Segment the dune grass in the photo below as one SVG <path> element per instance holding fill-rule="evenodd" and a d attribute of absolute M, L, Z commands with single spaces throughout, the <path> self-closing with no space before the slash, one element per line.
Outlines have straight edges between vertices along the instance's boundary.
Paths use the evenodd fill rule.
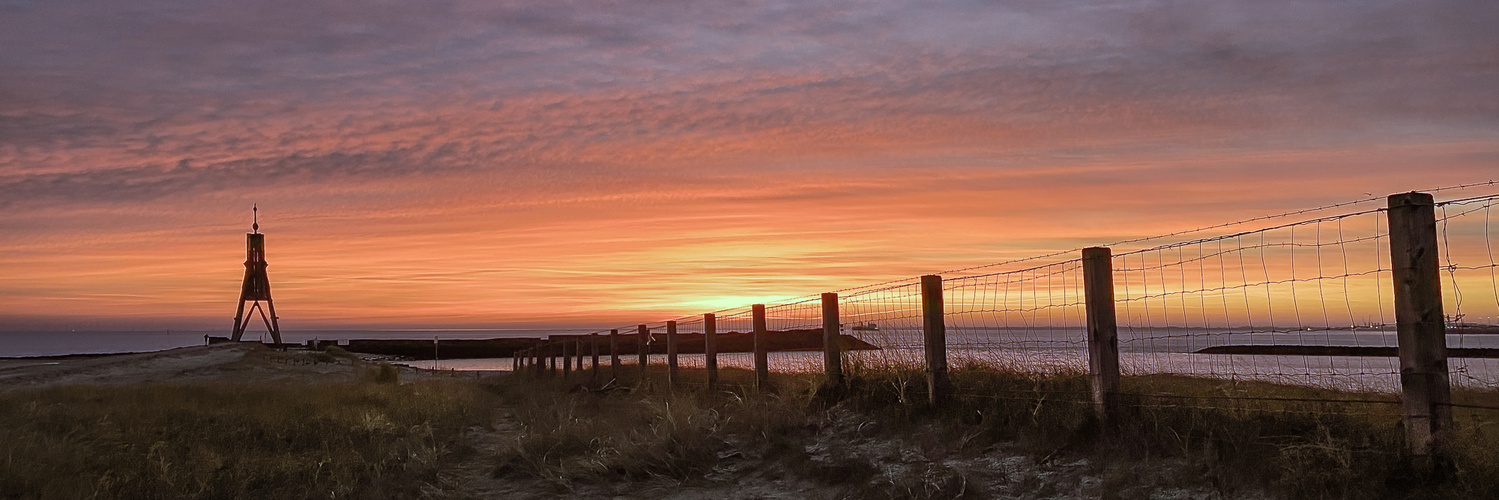
<path fill-rule="evenodd" d="M 655 365 L 644 375 L 628 367 L 617 381 L 575 372 L 570 379 L 524 375 L 401 383 L 394 367 L 370 366 L 365 382 L 273 385 L 214 383 L 63 387 L 0 393 L 0 498 L 407 498 L 451 493 L 445 474 L 457 462 L 484 464 L 497 479 L 549 485 L 558 496 L 626 487 L 631 484 L 677 485 L 738 480 L 740 473 L 725 464 L 753 462 L 757 476 L 781 474 L 834 490 L 839 498 L 982 498 L 993 474 L 948 464 L 1002 449 L 1024 452 L 1036 464 L 1081 458 L 1089 461 L 1105 498 L 1144 498 L 1164 486 L 1185 486 L 1227 494 L 1263 492 L 1289 498 L 1499 498 L 1499 459 L 1494 410 L 1459 408 L 1449 467 L 1432 470 L 1406 452 L 1398 407 L 1390 395 L 1339 392 L 1301 387 L 1165 376 L 1125 378 L 1125 408 L 1115 424 L 1095 419 L 1083 374 L 1036 375 L 965 364 L 952 371 L 955 399 L 941 408 L 928 407 L 923 373 L 897 369 L 855 370 L 844 386 L 829 389 L 817 374 L 772 374 L 773 389 L 757 391 L 747 370 L 723 369 L 719 388 L 705 391 L 702 371 L 683 369 L 679 387 L 666 387 L 664 369 Z M 921 466 L 882 462 L 848 443 L 900 442 L 927 458 Z M 1054 492 L 1034 473 L 1005 491 L 1043 497 Z M 1499 405 L 1499 392 L 1458 391 L 1456 402 L 1481 406 Z M 463 433 L 476 427 L 490 429 L 499 445 L 475 451 Z"/>
<path fill-rule="evenodd" d="M 783 428 L 799 424 L 806 419 L 805 398 L 772 394 L 754 394 L 746 385 L 726 384 L 718 393 L 687 389 L 672 391 L 653 375 L 643 380 L 636 378 L 628 390 L 588 391 L 566 381 L 551 379 L 499 382 L 489 386 L 510 409 L 519 427 L 512 432 L 513 439 L 500 455 L 498 473 L 542 478 L 564 488 L 578 481 L 662 478 L 686 482 L 701 477 L 715 462 L 728 437 L 736 435 L 770 435 Z"/>
<path fill-rule="evenodd" d="M 81 386 L 0 393 L 0 498 L 409 498 L 435 488 L 442 459 L 453 451 L 454 436 L 466 425 L 487 422 L 493 406 L 491 396 L 471 382 L 378 383 L 376 371 L 366 383 L 307 385 L 268 385 L 208 383 L 174 385 L 158 384 L 123 387 Z"/>
<path fill-rule="evenodd" d="M 1494 431 L 1499 411 L 1458 408 L 1448 465 L 1435 467 L 1407 453 L 1398 400 L 1394 395 L 1350 392 L 1256 382 L 1237 382 L 1177 376 L 1126 377 L 1122 413 L 1116 423 L 1101 423 L 1094 415 L 1086 377 L 1082 373 L 1037 375 L 967 364 L 951 372 L 955 400 L 941 409 L 928 406 L 923 372 L 886 368 L 856 371 L 838 391 L 819 388 L 820 376 L 773 374 L 777 390 L 758 393 L 750 387 L 751 373 L 724 369 L 719 393 L 703 393 L 701 384 L 687 383 L 673 391 L 664 387 L 664 371 L 655 367 L 642 378 L 632 369 L 621 382 L 634 389 L 626 396 L 575 391 L 552 399 L 514 394 L 511 399 L 529 407 L 523 421 L 553 425 L 529 427 L 527 442 L 508 452 L 506 471 L 551 478 L 558 484 L 603 478 L 659 475 L 688 480 L 712 467 L 713 452 L 726 449 L 725 440 L 748 434 L 787 436 L 818 423 L 834 405 L 872 414 L 887 436 L 942 429 L 931 437 L 933 453 L 977 453 L 1001 443 L 1015 444 L 1041 462 L 1060 455 L 1088 457 L 1100 465 L 1106 497 L 1141 497 L 1162 484 L 1193 485 L 1226 494 L 1261 492 L 1295 498 L 1499 498 L 1499 438 Z M 1499 402 L 1499 392 L 1466 390 L 1454 394 L 1458 403 L 1493 405 Z M 869 464 L 840 464 L 845 480 L 861 480 Z M 559 391 L 556 380 L 542 380 L 526 390 Z M 683 370 L 681 380 L 700 381 L 701 370 Z M 1160 463 L 1175 463 L 1166 477 L 1160 477 Z M 796 463 L 799 454 L 793 451 L 779 458 Z M 759 418 L 759 428 L 743 427 Z"/>
<path fill-rule="evenodd" d="M 1396 395 L 1349 392 L 1256 382 L 1238 382 L 1178 376 L 1125 377 L 1120 419 L 1104 425 L 1094 416 L 1087 377 L 1083 374 L 1029 375 L 974 365 L 952 371 L 955 400 L 945 408 L 927 408 L 923 403 L 927 391 L 922 372 L 887 370 L 861 372 L 851 380 L 849 404 L 883 411 L 893 420 L 940 420 L 953 427 L 979 433 L 971 445 L 983 446 L 986 441 L 1015 441 L 1037 457 L 1073 452 L 1111 463 L 1105 491 L 1127 491 L 1136 486 L 1143 468 L 1164 459 L 1185 460 L 1176 481 L 1181 484 L 1204 484 L 1224 493 L 1261 490 L 1292 498 L 1499 498 L 1499 434 L 1495 434 L 1499 411 L 1457 408 L 1448 464 L 1433 464 L 1408 454 Z M 1499 392 L 1459 390 L 1454 402 L 1499 407 Z"/>

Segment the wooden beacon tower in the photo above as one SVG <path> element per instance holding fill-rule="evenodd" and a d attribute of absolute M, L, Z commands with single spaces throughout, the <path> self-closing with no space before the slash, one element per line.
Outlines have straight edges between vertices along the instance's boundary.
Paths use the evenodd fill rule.
<path fill-rule="evenodd" d="M 257 310 L 273 340 L 278 345 L 282 343 L 266 270 L 264 235 L 258 232 L 258 206 L 252 205 L 252 232 L 247 234 L 247 257 L 244 264 L 246 268 L 239 300 L 231 341 L 239 341 Z M 253 303 L 247 317 L 245 303 L 248 301 Z M 261 308 L 261 301 L 265 301 L 265 307 Z"/>

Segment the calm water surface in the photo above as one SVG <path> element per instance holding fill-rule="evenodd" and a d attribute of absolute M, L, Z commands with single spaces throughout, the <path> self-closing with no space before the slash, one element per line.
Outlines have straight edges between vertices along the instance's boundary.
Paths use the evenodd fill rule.
<path fill-rule="evenodd" d="M 1397 358 L 1325 356 L 1219 355 L 1195 354 L 1199 348 L 1222 345 L 1396 346 L 1395 332 L 1386 330 L 1255 333 L 1233 330 L 1136 329 L 1120 331 L 1121 366 L 1126 374 L 1170 373 L 1278 382 L 1356 390 L 1394 391 L 1399 387 Z M 953 328 L 948 330 L 948 355 L 953 366 L 976 362 L 1038 372 L 1081 371 L 1086 369 L 1086 344 L 1079 329 L 1013 329 Z M 0 357 L 38 356 L 84 353 L 141 352 L 204 344 L 204 334 L 222 335 L 221 331 L 177 331 L 89 332 L 0 332 Z M 544 337 L 548 335 L 586 333 L 576 330 L 315 330 L 283 333 L 283 341 L 300 343 L 308 340 L 387 339 L 478 339 L 504 337 Z M 850 353 L 849 362 L 872 366 L 922 366 L 921 332 L 913 329 L 890 329 L 877 332 L 856 332 L 861 339 L 882 346 L 884 350 Z M 1499 387 L 1499 360 L 1451 358 L 1448 363 L 1454 385 L 1483 388 Z M 501 371 L 511 369 L 511 358 L 405 362 L 409 366 L 450 370 Z M 787 372 L 810 372 L 822 370 L 821 352 L 770 353 L 771 370 Z M 1499 335 L 1449 334 L 1449 347 L 1499 348 Z M 719 366 L 749 369 L 754 365 L 748 353 L 720 354 Z M 678 362 L 685 367 L 702 367 L 704 358 L 702 354 L 682 354 Z M 652 355 L 650 363 L 665 363 L 665 355 Z M 635 364 L 636 356 L 622 356 L 624 364 Z M 600 361 L 608 364 L 607 354 Z"/>

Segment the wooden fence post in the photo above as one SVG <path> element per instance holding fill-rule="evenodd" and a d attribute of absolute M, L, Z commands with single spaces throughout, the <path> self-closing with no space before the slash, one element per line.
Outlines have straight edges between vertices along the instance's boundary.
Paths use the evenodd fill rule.
<path fill-rule="evenodd" d="M 531 349 L 534 360 L 533 364 L 536 377 L 543 375 L 546 368 L 546 364 L 543 356 L 545 352 L 545 344 L 541 344 Z"/>
<path fill-rule="evenodd" d="M 666 328 L 667 355 L 668 373 L 668 387 L 675 387 L 678 380 L 678 363 L 677 356 L 678 352 L 677 337 L 677 325 L 676 321 L 666 321 Z"/>
<path fill-rule="evenodd" d="M 822 310 L 825 370 L 829 383 L 833 385 L 841 385 L 843 381 L 841 342 L 838 295 L 834 293 L 822 293 L 821 298 Z"/>
<path fill-rule="evenodd" d="M 929 393 L 929 403 L 934 406 L 945 404 L 949 396 L 950 388 L 946 355 L 944 308 L 942 278 L 938 275 L 926 275 L 921 277 L 921 288 L 927 377 Z"/>
<path fill-rule="evenodd" d="M 638 343 L 638 356 L 640 373 L 644 376 L 648 365 L 649 347 L 649 339 L 650 333 L 648 327 L 644 324 L 637 325 Z"/>
<path fill-rule="evenodd" d="M 754 357 L 755 385 L 757 389 L 764 390 L 769 388 L 767 325 L 766 321 L 765 306 L 761 304 L 753 304 L 752 309 L 753 343 Z"/>
<path fill-rule="evenodd" d="M 1431 194 L 1413 192 L 1389 196 L 1388 201 L 1388 220 L 1399 357 L 1401 369 L 1402 397 L 1408 441 L 1413 453 L 1420 456 L 1439 455 L 1445 450 L 1445 439 L 1452 422 L 1449 370 L 1446 355 L 1444 315 L 1440 285 L 1439 260 L 1434 200 Z"/>
<path fill-rule="evenodd" d="M 562 375 L 565 379 L 571 372 L 573 348 L 573 342 L 564 340 L 560 343 L 561 359 L 561 369 Z"/>
<path fill-rule="evenodd" d="M 1106 247 L 1093 247 L 1082 250 L 1082 259 L 1090 382 L 1095 412 L 1100 420 L 1106 422 L 1118 420 L 1118 394 L 1120 386 L 1120 371 L 1118 355 L 1116 309 L 1114 298 L 1111 249 Z"/>
<path fill-rule="evenodd" d="M 717 360 L 716 315 L 712 313 L 707 313 L 703 315 L 704 328 L 704 341 L 705 369 L 707 373 L 707 389 L 710 391 L 714 389 L 718 381 Z"/>
<path fill-rule="evenodd" d="M 611 374 L 611 378 L 618 378 L 621 362 L 619 352 L 618 333 L 618 329 L 611 329 L 609 336 L 609 345 Z"/>
<path fill-rule="evenodd" d="M 597 381 L 600 365 L 600 355 L 598 341 L 599 336 L 597 332 L 592 332 L 590 335 L 590 349 L 592 365 L 591 379 Z"/>
<path fill-rule="evenodd" d="M 583 340 L 579 339 L 574 341 L 574 347 L 573 352 L 576 362 L 575 369 L 580 373 L 582 372 L 584 363 Z"/>
<path fill-rule="evenodd" d="M 547 352 L 549 367 L 552 375 L 556 376 L 558 368 L 557 363 L 557 358 L 560 353 L 556 342 L 551 342 L 550 336 Z"/>

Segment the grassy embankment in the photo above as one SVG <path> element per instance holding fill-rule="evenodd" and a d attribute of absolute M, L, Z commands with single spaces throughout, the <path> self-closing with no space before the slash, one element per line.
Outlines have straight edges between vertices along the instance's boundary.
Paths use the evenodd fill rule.
<path fill-rule="evenodd" d="M 370 366 L 364 382 L 352 383 L 266 385 L 244 382 L 58 387 L 0 393 L 0 498 L 406 498 L 435 488 L 442 459 L 452 453 L 457 434 L 464 425 L 488 420 L 494 407 L 492 396 L 470 381 L 425 381 L 399 385 L 394 366 Z"/>
<path fill-rule="evenodd" d="M 952 371 L 956 400 L 941 410 L 926 406 L 924 375 L 917 371 L 867 370 L 854 377 L 836 400 L 819 388 L 820 376 L 773 374 L 777 392 L 761 396 L 746 388 L 750 373 L 727 369 L 723 392 L 704 394 L 700 385 L 673 391 L 663 389 L 664 369 L 652 374 L 632 393 L 563 392 L 570 384 L 556 380 L 494 387 L 513 406 L 525 429 L 501 458 L 501 476 L 543 478 L 563 491 L 591 482 L 660 476 L 691 482 L 714 468 L 716 456 L 732 442 L 759 440 L 762 451 L 814 480 L 845 485 L 850 498 L 986 496 L 981 484 L 933 459 L 932 465 L 892 476 L 889 469 L 824 441 L 811 446 L 811 436 L 839 424 L 827 415 L 834 409 L 851 410 L 867 421 L 845 439 L 918 437 L 925 457 L 971 456 L 1000 445 L 1014 446 L 1042 462 L 1061 456 L 1089 458 L 1102 480 L 1101 494 L 1108 497 L 1141 497 L 1158 486 L 1187 485 L 1227 494 L 1262 491 L 1281 498 L 1499 498 L 1499 438 L 1491 427 L 1499 421 L 1499 412 L 1459 409 L 1450 470 L 1442 479 L 1424 472 L 1422 461 L 1406 454 L 1399 406 L 1391 395 L 1352 393 L 1261 383 L 1238 383 L 1168 376 L 1125 378 L 1123 392 L 1173 397 L 1126 397 L 1120 425 L 1102 427 L 1093 415 L 1086 377 L 1080 374 L 1042 377 L 1020 375 L 978 365 Z M 1458 392 L 1459 403 L 1499 406 L 1499 392 Z M 684 371 L 683 380 L 701 380 L 701 371 Z M 1044 483 L 1025 493 L 1047 496 Z M 1376 402 L 1316 402 L 1305 399 Z M 814 461 L 807 448 L 819 448 Z"/>
<path fill-rule="evenodd" d="M 761 394 L 745 387 L 749 373 L 725 369 L 722 389 L 708 394 L 700 386 L 666 390 L 660 370 L 640 380 L 626 379 L 609 391 L 580 390 L 586 375 L 568 381 L 524 377 L 394 383 L 390 370 L 375 371 L 363 383 L 265 386 L 217 383 L 115 387 L 68 387 L 0 393 L 0 497 L 278 497 L 411 497 L 450 488 L 439 473 L 459 461 L 482 461 L 500 480 L 534 482 L 562 494 L 592 485 L 652 481 L 694 485 L 734 454 L 746 452 L 783 465 L 786 473 L 838 488 L 849 498 L 985 496 L 984 483 L 944 464 L 942 457 L 970 456 L 1010 445 L 1041 463 L 1063 456 L 1090 458 L 1106 496 L 1132 497 L 1164 484 L 1194 485 L 1224 492 L 1266 490 L 1278 496 L 1479 498 L 1499 496 L 1499 460 L 1491 425 L 1499 416 L 1460 409 L 1452 474 L 1434 485 L 1404 452 L 1397 405 L 1282 401 L 1148 399 L 1130 401 L 1120 428 L 1100 428 L 1086 402 L 1086 378 L 1079 376 L 1030 377 L 971 366 L 953 371 L 957 400 L 942 410 L 926 407 L 922 373 L 890 370 L 860 372 L 835 402 L 812 375 L 773 375 L 777 391 Z M 1212 397 L 1243 396 L 1376 400 L 1378 396 L 1269 385 L 1154 377 L 1125 379 L 1126 392 Z M 909 438 L 916 435 L 930 464 L 896 471 L 845 448 L 838 442 Z M 498 417 L 507 421 L 499 451 L 475 452 L 459 436 L 468 426 L 493 424 Z M 1495 393 L 1461 393 L 1462 403 L 1499 404 Z M 1044 497 L 1047 485 L 1032 476 L 1024 489 Z M 1165 478 L 1152 465 L 1172 460 L 1177 464 Z M 683 370 L 684 380 L 701 380 L 701 371 Z M 814 456 L 809 443 L 822 438 Z"/>

